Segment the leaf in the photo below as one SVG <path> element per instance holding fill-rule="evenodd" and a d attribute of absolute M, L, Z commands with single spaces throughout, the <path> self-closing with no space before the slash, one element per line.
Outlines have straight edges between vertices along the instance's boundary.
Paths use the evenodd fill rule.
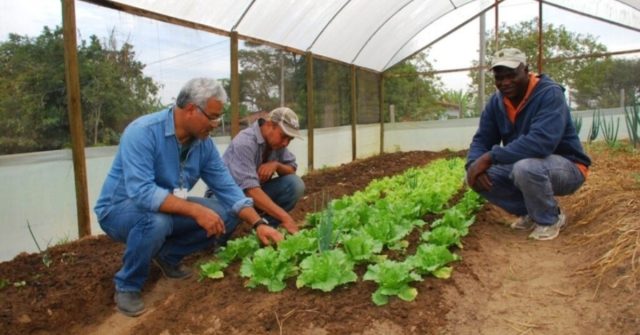
<path fill-rule="evenodd" d="M 354 265 L 343 251 L 339 249 L 335 249 L 326 252 L 318 253 L 309 256 L 300 263 L 300 274 L 296 282 L 298 288 L 306 286 L 326 292 L 332 291 L 335 287 L 350 282 L 356 282 L 357 276 L 353 270 Z"/>
<path fill-rule="evenodd" d="M 215 261 L 211 261 L 200 265 L 200 279 L 208 278 L 211 279 L 219 279 L 224 277 L 223 271 L 228 265 L 226 262 L 219 260 Z"/>
<path fill-rule="evenodd" d="M 253 288 L 259 285 L 265 285 L 270 292 L 277 292 L 282 290 L 286 287 L 284 280 L 295 275 L 297 269 L 295 265 L 289 262 L 288 258 L 280 254 L 271 247 L 268 247 L 257 250 L 252 257 L 246 257 L 243 261 L 240 270 L 241 276 L 250 278 L 246 285 Z"/>

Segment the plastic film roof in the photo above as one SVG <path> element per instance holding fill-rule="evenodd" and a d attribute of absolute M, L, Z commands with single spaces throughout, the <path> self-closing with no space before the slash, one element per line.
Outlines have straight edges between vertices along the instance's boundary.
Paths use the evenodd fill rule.
<path fill-rule="evenodd" d="M 469 21 L 495 5 L 509 0 L 262 0 L 85 0 L 98 4 L 120 4 L 209 27 L 226 32 L 236 31 L 240 37 L 253 38 L 302 52 L 306 52 L 381 72 L 435 43 L 449 32 Z M 608 20 L 640 31 L 640 0 L 543 0 L 544 4 L 567 9 Z"/>

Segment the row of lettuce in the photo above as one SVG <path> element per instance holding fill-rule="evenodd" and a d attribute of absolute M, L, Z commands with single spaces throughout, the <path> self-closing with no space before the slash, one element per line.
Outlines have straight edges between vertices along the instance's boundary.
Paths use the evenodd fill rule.
<path fill-rule="evenodd" d="M 306 218 L 307 224 L 299 233 L 287 236 L 276 248 L 270 247 L 261 248 L 254 234 L 229 241 L 226 246 L 219 250 L 214 259 L 200 265 L 201 278 L 222 278 L 227 267 L 235 261 L 241 261 L 240 275 L 248 279 L 246 285 L 252 288 L 262 285 L 272 292 L 278 292 L 286 288 L 286 280 L 297 275 L 296 285 L 328 292 L 341 285 L 358 281 L 358 276 L 354 271 L 355 265 L 364 264 L 367 270 L 362 279 L 377 282 L 378 288 L 372 295 L 373 303 L 384 306 L 393 295 L 407 301 L 414 300 L 418 292 L 410 283 L 422 280 L 424 276 L 432 275 L 438 278 L 449 278 L 452 268 L 446 265 L 461 258 L 450 250 L 462 247 L 461 238 L 467 235 L 469 226 L 474 222 L 474 214 L 483 202 L 473 190 L 467 190 L 455 205 L 445 208 L 455 195 L 463 191 L 464 163 L 461 158 L 438 159 L 425 167 L 408 169 L 404 174 L 372 181 L 364 190 L 329 202 L 323 211 L 308 214 Z M 421 231 L 420 241 L 413 254 L 408 254 L 409 244 L 406 238 L 417 229 Z M 435 214 L 440 218 L 430 223 L 422 220 L 428 214 Z M 394 251 L 394 259 L 388 259 L 386 253 L 389 249 Z"/>

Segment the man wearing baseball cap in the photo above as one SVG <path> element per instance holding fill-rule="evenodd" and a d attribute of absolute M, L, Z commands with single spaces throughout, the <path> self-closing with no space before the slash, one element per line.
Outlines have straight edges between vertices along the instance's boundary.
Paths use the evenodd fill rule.
<path fill-rule="evenodd" d="M 513 229 L 531 231 L 528 237 L 538 240 L 555 239 L 566 222 L 566 216 L 561 211 L 555 196 L 569 195 L 578 190 L 586 179 L 591 161 L 584 151 L 572 121 L 564 93 L 564 88 L 545 75 L 536 75 L 529 72 L 526 55 L 516 48 L 507 48 L 495 52 L 491 64 L 497 90 L 491 97 L 482 112 L 478 129 L 472 140 L 467 158 L 467 183 L 488 200 L 520 218 L 510 225 Z"/>
<path fill-rule="evenodd" d="M 223 159 L 233 178 L 247 196 L 253 199 L 254 205 L 263 216 L 264 223 L 274 227 L 280 225 L 291 233 L 297 232 L 298 228 L 293 219 L 288 213 L 302 196 L 304 192 L 304 183 L 300 177 L 296 175 L 297 165 L 295 156 L 286 148 L 294 138 L 303 139 L 300 134 L 298 117 L 294 111 L 286 107 L 280 107 L 271 111 L 266 119 L 260 118 L 248 128 L 241 131 L 232 141 L 223 155 Z"/>

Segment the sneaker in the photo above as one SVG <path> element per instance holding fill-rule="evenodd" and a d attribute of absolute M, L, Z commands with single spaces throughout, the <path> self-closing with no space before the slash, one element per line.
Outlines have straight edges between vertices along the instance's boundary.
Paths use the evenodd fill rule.
<path fill-rule="evenodd" d="M 536 225 L 536 223 L 527 215 L 519 217 L 515 222 L 513 222 L 510 226 L 511 228 L 517 230 L 532 230 Z"/>
<path fill-rule="evenodd" d="M 529 236 L 529 238 L 540 240 L 551 240 L 557 237 L 560 231 L 564 226 L 566 222 L 566 216 L 562 213 L 558 214 L 558 219 L 555 224 L 551 225 L 536 225 L 536 227 L 533 231 Z"/>
<path fill-rule="evenodd" d="M 154 258 L 153 261 L 154 264 L 159 267 L 165 277 L 171 279 L 184 279 L 189 278 L 192 274 L 192 272 L 178 264 L 179 265 L 172 265 L 166 262 L 165 262 L 158 258 Z"/>
<path fill-rule="evenodd" d="M 114 300 L 116 304 L 117 310 L 124 314 L 131 317 L 135 317 L 140 315 L 145 312 L 145 307 L 140 292 L 122 292 L 116 291 L 114 296 Z"/>

